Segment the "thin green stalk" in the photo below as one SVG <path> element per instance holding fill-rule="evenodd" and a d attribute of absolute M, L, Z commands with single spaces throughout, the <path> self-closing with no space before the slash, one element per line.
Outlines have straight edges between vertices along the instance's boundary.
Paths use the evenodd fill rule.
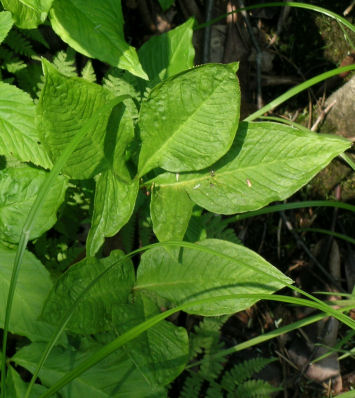
<path fill-rule="evenodd" d="M 290 120 L 279 117 L 273 116 L 260 116 L 259 119 L 274 121 L 286 124 L 296 128 L 303 131 L 310 134 L 311 130 L 304 126 L 303 126 L 300 124 Z"/>
<path fill-rule="evenodd" d="M 303 91 L 316 84 L 331 77 L 335 76 L 341 73 L 347 72 L 355 69 L 355 65 L 349 65 L 344 67 L 336 68 L 318 75 L 290 89 L 283 94 L 272 101 L 257 111 L 248 116 L 244 121 L 252 121 L 263 115 L 263 114 L 272 110 L 284 102 Z"/>
<path fill-rule="evenodd" d="M 12 272 L 7 301 L 4 324 L 1 367 L 1 398 L 5 398 L 6 388 L 6 353 L 9 325 L 16 285 L 23 257 L 34 223 L 36 217 L 51 185 L 77 146 L 89 130 L 96 125 L 98 119 L 96 118 L 88 121 L 77 133 L 72 140 L 67 146 L 41 186 L 34 202 L 28 214 L 21 233 L 19 244 L 17 249 Z M 127 96 L 120 96 L 111 101 L 110 103 L 101 108 L 101 112 L 106 112 L 111 109 L 125 98 Z"/>
<path fill-rule="evenodd" d="M 96 364 L 121 347 L 161 321 L 181 310 L 185 310 L 189 307 L 213 302 L 234 299 L 252 298 L 275 301 L 284 302 L 323 310 L 322 306 L 318 303 L 309 300 L 287 296 L 264 294 L 237 294 L 233 295 L 229 295 L 195 300 L 181 305 L 154 316 L 129 330 L 99 350 L 90 357 L 82 362 L 78 366 L 61 378 L 39 398 L 48 398 L 67 384 Z M 345 323 L 350 327 L 355 330 L 355 323 L 351 318 L 345 317 L 349 320 Z M 342 315 L 339 311 L 331 309 L 338 319 Z"/>
<path fill-rule="evenodd" d="M 195 30 L 205 28 L 205 27 L 220 21 L 230 14 L 237 13 L 241 11 L 247 11 L 260 8 L 273 7 L 283 7 L 290 6 L 290 7 L 306 9 L 324 14 L 325 15 L 334 19 L 348 28 L 355 33 L 355 26 L 348 21 L 343 17 L 325 8 L 309 4 L 297 2 L 290 2 L 284 1 L 286 2 L 280 2 L 264 3 L 250 6 L 243 8 L 224 14 L 223 14 L 218 17 L 197 26 L 196 26 Z"/>
<path fill-rule="evenodd" d="M 351 170 L 355 171 L 355 163 L 349 156 L 344 153 L 340 155 L 339 156 L 353 169 Z"/>
<path fill-rule="evenodd" d="M 342 234 L 329 230 L 317 228 L 300 228 L 296 230 L 299 231 L 306 231 L 320 233 L 329 235 L 346 241 L 350 243 L 355 245 L 355 239 L 352 238 L 346 235 Z"/>
<path fill-rule="evenodd" d="M 322 360 L 331 355 L 332 353 L 341 351 L 341 347 L 350 341 L 355 334 L 355 331 L 353 330 L 352 330 L 342 339 L 333 347 L 326 346 L 328 347 L 325 347 L 329 349 L 329 351 L 313 360 L 312 359 L 312 364 L 313 364 Z M 341 352 L 345 352 L 346 354 L 346 350 Z M 340 356 L 338 359 L 340 360 Z"/>
<path fill-rule="evenodd" d="M 288 203 L 281 204 L 268 206 L 258 210 L 248 212 L 225 218 L 223 221 L 226 225 L 245 219 L 261 215 L 266 214 L 288 210 L 310 207 L 332 207 L 339 208 L 350 211 L 355 212 L 355 206 L 345 203 L 338 201 L 331 201 L 321 200 L 319 201 L 308 201 Z"/>
<path fill-rule="evenodd" d="M 220 358 L 243 350 L 273 339 L 282 335 L 309 325 L 313 323 L 317 322 L 327 317 L 328 315 L 320 313 L 295 322 L 290 324 L 273 330 L 269 332 L 233 346 L 227 349 L 221 350 L 217 353 L 210 356 L 209 361 L 211 357 L 212 358 Z M 187 366 L 186 369 L 191 368 L 202 364 L 206 360 L 202 359 L 202 360 L 194 362 Z M 352 306 L 348 306 L 348 307 L 341 310 L 345 312 L 352 309 Z"/>

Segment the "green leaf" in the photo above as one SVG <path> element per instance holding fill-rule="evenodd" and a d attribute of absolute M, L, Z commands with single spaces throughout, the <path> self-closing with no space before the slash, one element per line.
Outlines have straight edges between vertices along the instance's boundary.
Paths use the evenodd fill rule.
<path fill-rule="evenodd" d="M 158 0 L 161 7 L 163 11 L 165 11 L 170 8 L 173 3 L 174 5 L 175 0 Z"/>
<path fill-rule="evenodd" d="M 52 7 L 53 0 L 1 0 L 4 8 L 12 13 L 16 26 L 23 29 L 30 29 L 37 28 L 37 26 L 45 21 L 50 8 Z"/>
<path fill-rule="evenodd" d="M 348 149 L 351 145 L 349 141 L 334 135 L 324 135 L 301 131 L 285 125 L 273 123 L 248 123 L 242 122 L 239 127 L 233 146 L 227 154 L 213 166 L 197 173 L 181 174 L 178 183 L 174 174 L 163 174 L 154 180 L 156 186 L 178 185 L 185 188 L 191 199 L 200 206 L 212 212 L 222 214 L 230 214 L 255 210 L 263 207 L 273 201 L 283 200 L 298 190 L 308 182 L 336 156 Z"/>
<path fill-rule="evenodd" d="M 25 336 L 34 341 L 47 341 L 53 332 L 53 328 L 45 323 L 37 320 L 42 308 L 43 303 L 50 290 L 52 285 L 49 273 L 37 258 L 31 252 L 25 251 L 23 259 L 23 266 L 19 275 L 11 315 L 9 332 Z M 0 327 L 4 328 L 4 322 L 6 305 L 12 270 L 15 257 L 16 251 L 0 245 Z"/>
<path fill-rule="evenodd" d="M 133 74 L 147 80 L 147 76 L 140 65 L 136 51 L 133 47 L 129 46 L 124 39 L 123 28 L 123 18 L 120 0 L 109 0 L 98 2 L 95 0 L 55 0 L 50 15 L 52 26 L 54 30 L 61 38 L 64 41 L 77 51 L 91 58 L 96 58 L 113 66 L 127 70 Z"/>
<path fill-rule="evenodd" d="M 134 100 L 128 98 L 122 103 L 114 109 L 109 120 L 108 129 L 117 134 L 111 134 L 111 140 L 106 143 L 108 149 L 106 155 L 110 162 L 111 168 L 119 179 L 130 184 L 132 181 L 130 169 L 127 160 L 130 156 L 129 151 L 129 147 L 134 143 L 135 137 L 134 124 L 133 120 L 135 117 L 137 110 L 133 101 Z"/>
<path fill-rule="evenodd" d="M 139 180 L 134 180 L 130 183 L 123 182 L 111 170 L 107 170 L 100 175 L 97 180 L 96 185 L 94 205 L 94 210 L 91 223 L 91 228 L 89 232 L 86 244 L 88 255 L 93 256 L 99 249 L 104 242 L 105 237 L 112 237 L 126 224 L 131 216 L 134 209 L 139 187 Z"/>
<path fill-rule="evenodd" d="M 89 233 L 86 245 L 88 255 L 94 256 L 104 241 L 104 238 L 114 236 L 129 220 L 134 209 L 139 187 L 139 181 L 131 179 L 130 172 L 126 162 L 126 152 L 128 147 L 134 139 L 134 128 L 130 107 L 134 106 L 133 101 L 126 100 L 125 103 L 115 108 L 109 120 L 108 129 L 117 131 L 117 138 L 112 133 L 112 141 L 105 146 L 113 148 L 111 152 L 106 154 L 111 164 L 111 168 L 99 175 L 96 182 L 94 209 Z"/>
<path fill-rule="evenodd" d="M 61 397 L 66 398 L 80 397 L 91 398 L 134 398 L 138 397 L 157 398 L 165 398 L 167 395 L 163 389 L 154 390 L 143 377 L 129 358 L 121 351 L 114 353 L 104 360 L 94 366 L 60 390 Z M 51 386 L 58 380 L 83 361 L 93 354 L 93 350 L 84 353 L 57 347 L 52 351 L 39 374 L 40 381 L 46 386 Z M 32 344 L 19 350 L 11 360 L 33 373 L 40 358 L 42 352 L 45 348 L 45 344 Z"/>
<path fill-rule="evenodd" d="M 134 281 L 134 269 L 130 259 L 119 263 L 118 262 L 123 255 L 121 251 L 113 251 L 110 256 L 100 260 L 94 257 L 88 257 L 73 266 L 57 280 L 44 305 L 41 318 L 51 324 L 57 325 L 61 322 L 61 318 L 69 311 L 73 303 L 89 284 L 105 269 L 110 268 L 90 290 L 84 296 L 76 308 L 67 326 L 68 329 L 76 333 L 88 334 L 92 334 L 108 330 L 112 327 L 111 322 L 112 307 L 127 303 Z"/>
<path fill-rule="evenodd" d="M 10 12 L 4 11 L 2 12 L 0 12 L 0 44 L 5 39 L 8 33 L 11 29 L 14 21 L 13 20 Z"/>
<path fill-rule="evenodd" d="M 178 240 L 182 240 L 184 236 L 188 226 L 194 204 L 190 199 L 185 190 L 174 186 L 167 186 L 165 187 L 153 187 L 152 192 L 152 196 L 150 206 L 150 212 L 153 224 L 153 230 L 159 241 Z M 178 173 L 175 177 L 178 178 Z"/>
<path fill-rule="evenodd" d="M 68 143 L 83 126 L 90 120 L 98 120 L 87 133 L 70 158 L 62 171 L 72 178 L 83 179 L 89 178 L 108 168 L 109 164 L 106 158 L 105 149 L 106 140 L 111 140 L 110 134 L 116 135 L 115 131 L 105 133 L 111 111 L 98 112 L 100 108 L 110 101 L 114 97 L 109 91 L 93 83 L 88 82 L 82 78 L 68 77 L 61 74 L 47 61 L 43 60 L 43 67 L 45 75 L 45 82 L 37 109 L 38 120 L 42 135 L 44 144 L 54 162 L 58 159 Z"/>
<path fill-rule="evenodd" d="M 9 366 L 7 373 L 7 391 L 8 397 L 15 398 L 22 398 L 25 396 L 27 388 L 27 383 L 25 383 L 21 377 L 12 366 Z M 32 392 L 30 398 L 38 398 L 43 393 L 47 390 L 43 385 L 35 384 Z"/>
<path fill-rule="evenodd" d="M 194 68 L 166 80 L 154 88 L 146 101 L 142 103 L 139 122 L 142 144 L 139 160 L 138 171 L 140 177 L 154 168 L 158 167 L 174 172 L 198 170 L 208 166 L 216 161 L 226 153 L 232 144 L 237 129 L 239 118 L 240 94 L 238 82 L 236 75 L 237 64 L 224 65 L 220 64 L 210 64 Z"/>
<path fill-rule="evenodd" d="M 29 167 L 24 165 L 23 167 L 5 169 L 0 172 L 0 239 L 7 242 L 15 243 L 19 242 L 21 232 L 27 215 L 38 193 L 40 187 L 46 178 L 48 173 L 42 170 Z M 35 239 L 51 228 L 56 223 L 56 212 L 63 201 L 67 185 L 67 180 L 62 176 L 58 176 L 53 184 L 50 188 L 48 194 L 43 202 L 30 234 L 29 239 Z"/>
<path fill-rule="evenodd" d="M 40 143 L 40 137 L 35 125 L 35 106 L 30 96 L 15 86 L 0 82 L 0 154 L 12 156 L 21 161 L 26 162 L 30 162 L 48 169 L 52 165 L 48 155 Z"/>
<path fill-rule="evenodd" d="M 188 358 L 189 346 L 187 333 L 185 329 L 164 320 L 151 328 L 132 341 L 125 345 L 128 355 L 139 370 L 152 386 L 163 386 L 174 380 L 183 370 Z M 124 333 L 130 329 L 160 312 L 156 304 L 147 297 L 136 295 L 135 299 L 135 303 L 124 306 L 114 307 L 113 321 L 120 334 Z"/>
<path fill-rule="evenodd" d="M 91 60 L 88 60 L 83 69 L 82 70 L 81 74 L 84 79 L 90 82 L 95 83 L 96 81 L 96 76 Z"/>
<path fill-rule="evenodd" d="M 222 255 L 216 255 L 206 251 L 187 248 L 155 248 L 146 252 L 142 256 L 137 275 L 137 283 L 134 290 L 150 292 L 169 300 L 173 305 L 209 297 L 214 297 L 232 294 L 263 293 L 272 293 L 281 288 L 287 283 L 292 283 L 291 280 L 257 254 L 243 246 L 224 241 L 212 239 L 200 241 L 199 245 L 218 251 Z M 257 302 L 255 298 L 248 299 L 233 299 L 198 305 L 188 308 L 185 312 L 207 316 L 215 316 L 234 313 L 245 309 Z"/>
<path fill-rule="evenodd" d="M 190 18 L 187 22 L 168 32 L 158 36 L 152 36 L 138 51 L 139 58 L 144 69 L 153 83 L 150 85 L 155 85 L 160 81 L 191 68 L 194 66 L 194 61 L 195 51 L 192 42 L 194 19 Z"/>

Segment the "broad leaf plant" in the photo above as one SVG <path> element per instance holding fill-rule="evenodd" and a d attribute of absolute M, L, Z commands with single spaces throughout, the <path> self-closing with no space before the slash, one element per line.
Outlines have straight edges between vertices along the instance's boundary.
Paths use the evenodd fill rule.
<path fill-rule="evenodd" d="M 41 58 L 43 76 L 38 100 L 4 78 L 0 83 L 0 153 L 2 157 L 0 176 L 0 327 L 4 329 L 2 355 L 2 398 L 45 397 L 54 396 L 66 398 L 166 397 L 168 385 L 185 369 L 189 355 L 189 342 L 187 330 L 164 318 L 179 310 L 206 317 L 230 314 L 246 309 L 260 299 L 273 299 L 273 293 L 286 286 L 294 289 L 292 280 L 256 253 L 242 245 L 219 239 L 204 239 L 194 242 L 185 239 L 194 209 L 225 215 L 247 212 L 287 198 L 306 184 L 335 157 L 350 148 L 351 142 L 337 136 L 318 134 L 292 126 L 271 122 L 240 121 L 240 93 L 237 75 L 238 63 L 194 65 L 193 19 L 160 36 L 152 37 L 137 51 L 124 40 L 121 2 L 116 0 L 1 0 L 3 10 L 0 14 L 0 39 L 4 40 L 11 28 L 33 29 L 48 20 L 55 33 L 79 54 L 107 63 L 111 67 L 100 85 L 80 77 L 68 76 L 47 59 Z M 40 238 L 57 222 L 58 210 L 65 206 L 69 187 L 82 187 L 88 180 L 96 185 L 90 206 L 90 224 L 84 258 L 72 264 L 60 275 L 51 273 L 25 245 Z M 106 238 L 116 236 L 143 209 L 148 215 L 157 243 L 141 248 L 137 241 L 131 253 L 114 250 L 104 256 L 102 248 Z M 5 360 L 8 333 L 28 338 Z M 353 328 L 353 320 L 308 296 L 315 307 L 336 316 Z M 18 365 L 34 375 L 31 383 L 26 383 L 17 370 Z"/>

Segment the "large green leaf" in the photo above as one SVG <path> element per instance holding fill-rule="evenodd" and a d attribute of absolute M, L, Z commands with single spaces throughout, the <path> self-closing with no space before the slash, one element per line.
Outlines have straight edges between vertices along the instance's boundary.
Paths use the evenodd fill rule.
<path fill-rule="evenodd" d="M 0 44 L 5 39 L 8 33 L 11 29 L 14 21 L 13 20 L 10 12 L 4 11 L 2 12 L 0 12 Z"/>
<path fill-rule="evenodd" d="M 183 370 L 188 358 L 189 347 L 186 329 L 178 327 L 171 323 L 166 321 L 162 321 L 148 330 L 137 338 L 125 345 L 129 356 L 138 369 L 150 383 L 153 386 L 163 386 L 174 380 Z M 160 312 L 156 304 L 147 297 L 136 294 L 134 303 L 124 306 L 114 307 L 113 318 L 114 325 L 120 333 L 123 333 L 152 317 Z"/>
<path fill-rule="evenodd" d="M 138 172 L 141 177 L 155 167 L 160 167 L 166 170 L 174 172 L 198 170 L 208 166 L 216 161 L 226 153 L 232 144 L 237 129 L 239 118 L 240 94 L 236 73 L 237 65 L 208 64 L 195 68 L 172 77 L 161 83 L 152 90 L 148 98 L 141 106 L 139 124 L 141 132 L 142 145 L 139 159 Z"/>
<path fill-rule="evenodd" d="M 283 200 L 291 195 L 303 186 L 335 157 L 349 148 L 350 142 L 337 136 L 308 133 L 285 125 L 273 123 L 242 123 L 239 127 L 233 146 L 227 154 L 213 166 L 197 173 L 180 174 L 178 182 L 173 174 L 166 173 L 157 177 L 154 185 L 163 188 L 170 186 L 184 187 L 193 201 L 202 207 L 214 213 L 229 214 L 254 210 L 258 209 L 273 201 Z"/>
<path fill-rule="evenodd" d="M 281 288 L 292 281 L 257 254 L 245 247 L 227 241 L 208 239 L 198 243 L 202 246 L 201 250 L 186 248 L 155 248 L 143 254 L 138 271 L 135 290 L 155 293 L 159 296 L 167 299 L 175 305 L 204 298 L 234 294 L 261 293 L 272 293 Z M 185 309 L 189 313 L 208 316 L 214 316 L 233 313 L 246 309 L 256 302 L 255 298 L 245 298 L 219 301 L 212 303 L 198 305 Z M 203 250 L 203 246 L 221 253 L 221 256 Z"/>
<path fill-rule="evenodd" d="M 75 398 L 79 397 L 92 398 L 135 398 L 139 397 L 156 398 L 165 398 L 167 393 L 162 389 L 154 390 L 143 377 L 129 358 L 121 351 L 111 355 L 76 378 L 69 384 L 60 390 L 61 397 L 66 398 Z M 52 385 L 71 370 L 94 353 L 94 349 L 84 353 L 77 351 L 60 348 L 58 347 L 52 351 L 39 374 L 40 379 L 43 384 L 48 387 Z M 45 344 L 32 344 L 19 350 L 11 360 L 33 373 L 42 353 L 45 348 Z"/>
<path fill-rule="evenodd" d="M 108 268 L 117 263 L 114 267 L 107 271 L 105 275 L 87 292 L 76 308 L 74 313 L 69 322 L 67 328 L 73 332 L 85 334 L 91 334 L 108 330 L 112 327 L 111 320 L 112 307 L 127 303 L 134 281 L 134 269 L 130 260 L 126 260 L 120 263 L 118 263 L 123 254 L 119 251 L 113 251 L 109 257 L 100 260 L 94 257 L 88 257 L 73 266 L 57 280 L 46 301 L 40 318 L 54 325 L 60 324 L 62 318 L 71 308 L 75 301 L 92 281 L 103 271 Z"/>
<path fill-rule="evenodd" d="M 107 0 L 103 1 L 91 0 L 55 0 L 50 14 L 52 26 L 54 30 L 61 38 L 64 41 L 77 51 L 89 57 L 96 58 L 113 66 L 124 69 L 141 78 L 146 79 L 147 75 L 143 70 L 139 62 L 137 54 L 134 48 L 128 45 L 124 39 L 123 28 L 123 18 L 121 6 L 121 0 Z"/>
<path fill-rule="evenodd" d="M 34 341 L 47 341 L 53 332 L 54 328 L 37 319 L 40 314 L 43 303 L 52 285 L 49 273 L 37 258 L 31 253 L 27 251 L 24 254 L 22 268 L 19 274 L 15 292 L 11 315 L 9 331 L 16 334 L 23 335 Z M 4 322 L 7 298 L 16 251 L 12 250 L 0 245 L 0 328 L 4 328 Z"/>
<path fill-rule="evenodd" d="M 11 12 L 15 21 L 16 26 L 23 29 L 30 29 L 37 28 L 38 25 L 44 22 L 51 7 L 54 0 L 1 0 L 2 3 L 5 9 Z"/>
<path fill-rule="evenodd" d="M 193 203 L 183 188 L 181 189 L 177 186 L 169 186 L 161 187 L 153 187 L 150 208 L 150 212 L 153 225 L 153 230 L 159 241 L 178 240 L 182 240 L 185 234 L 192 213 Z"/>
<path fill-rule="evenodd" d="M 26 217 L 38 193 L 40 187 L 46 178 L 48 173 L 38 169 L 25 166 L 21 167 L 5 169 L 0 172 L 0 240 L 13 243 L 18 243 Z M 56 223 L 56 212 L 63 201 L 68 182 L 64 176 L 58 176 L 53 184 L 50 188 L 47 195 L 42 204 L 30 233 L 29 239 L 35 239 L 51 228 Z"/>
<path fill-rule="evenodd" d="M 21 377 L 13 367 L 9 365 L 7 373 L 7 381 L 6 379 L 8 397 L 13 398 L 22 398 L 25 396 L 27 389 L 27 383 L 25 383 Z M 30 398 L 37 398 L 47 390 L 43 385 L 35 384 L 31 393 Z"/>
<path fill-rule="evenodd" d="M 45 168 L 51 168 L 51 162 L 49 157 L 40 142 L 40 136 L 35 125 L 35 106 L 30 96 L 23 91 L 12 85 L 0 81 L 0 154 L 12 156 L 23 162 L 31 162 Z"/>
<path fill-rule="evenodd" d="M 127 183 L 119 179 L 116 174 L 110 169 L 101 174 L 97 179 L 96 185 L 94 205 L 94 210 L 91 223 L 91 228 L 89 232 L 86 244 L 88 255 L 93 256 L 99 249 L 104 242 L 105 237 L 112 237 L 126 224 L 131 216 L 134 209 L 139 187 L 139 181 L 134 179 L 131 183 Z"/>
<path fill-rule="evenodd" d="M 195 52 L 192 42 L 194 19 L 190 18 L 187 22 L 168 32 L 158 36 L 152 36 L 138 51 L 138 55 L 142 65 L 154 85 L 160 81 L 172 76 L 185 70 L 193 67 Z"/>
<path fill-rule="evenodd" d="M 105 132 L 111 111 L 97 114 L 100 109 L 114 97 L 112 93 L 96 84 L 88 82 L 81 78 L 67 77 L 61 74 L 47 61 L 43 60 L 43 67 L 45 75 L 45 82 L 37 109 L 39 125 L 43 138 L 43 142 L 48 151 L 53 162 L 57 160 L 70 141 L 81 128 L 90 120 L 96 120 L 91 130 L 87 132 L 85 136 L 72 155 L 63 170 L 69 177 L 80 179 L 89 178 L 109 167 L 109 162 L 106 158 L 106 154 L 111 151 L 110 146 L 112 136 L 116 137 L 117 129 Z"/>

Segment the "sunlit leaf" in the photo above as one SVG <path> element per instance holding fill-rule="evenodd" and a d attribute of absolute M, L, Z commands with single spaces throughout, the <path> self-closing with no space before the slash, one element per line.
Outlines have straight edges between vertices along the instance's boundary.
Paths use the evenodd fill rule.
<path fill-rule="evenodd" d="M 260 256 L 246 247 L 225 241 L 213 239 L 208 239 L 198 243 L 203 247 L 210 248 L 222 254 L 214 254 L 201 250 L 186 248 L 154 248 L 143 254 L 137 275 L 137 283 L 134 290 L 152 293 L 169 300 L 172 304 L 180 304 L 204 298 L 232 294 L 255 293 L 273 293 L 292 281 Z M 234 313 L 246 309 L 256 302 L 256 298 L 242 298 L 211 302 L 187 308 L 187 313 L 209 316 L 214 316 Z"/>
<path fill-rule="evenodd" d="M 194 68 L 166 80 L 155 87 L 151 92 L 147 100 L 142 103 L 140 114 L 139 125 L 141 132 L 142 145 L 139 160 L 138 171 L 140 177 L 156 167 L 160 167 L 168 171 L 176 172 L 198 170 L 208 166 L 216 161 L 226 153 L 232 144 L 237 128 L 239 120 L 240 92 L 236 74 L 237 65 L 210 64 Z"/>

